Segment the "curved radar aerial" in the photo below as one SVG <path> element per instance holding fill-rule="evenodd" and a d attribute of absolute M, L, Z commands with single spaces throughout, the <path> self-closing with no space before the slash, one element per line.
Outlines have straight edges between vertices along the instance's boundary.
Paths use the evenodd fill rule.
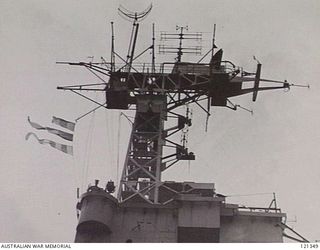
<path fill-rule="evenodd" d="M 127 9 L 121 5 L 119 5 L 118 11 L 119 15 L 123 17 L 125 19 L 131 21 L 135 22 L 134 23 L 144 20 L 149 13 L 151 12 L 152 8 L 152 2 L 144 11 L 140 12 L 133 12 Z"/>

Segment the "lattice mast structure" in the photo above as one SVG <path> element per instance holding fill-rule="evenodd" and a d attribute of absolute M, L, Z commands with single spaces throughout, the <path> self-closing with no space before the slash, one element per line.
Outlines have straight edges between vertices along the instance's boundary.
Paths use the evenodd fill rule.
<path fill-rule="evenodd" d="M 146 17 L 151 10 L 151 4 L 146 10 L 140 13 L 129 11 L 120 6 L 118 10 L 120 14 L 133 22 L 132 32 L 126 59 L 122 57 L 115 51 L 114 40 L 114 30 L 112 22 L 111 50 L 110 63 L 104 60 L 100 63 L 86 62 L 73 63 L 69 62 L 59 62 L 65 64 L 82 66 L 88 69 L 100 79 L 103 83 L 58 87 L 58 89 L 69 90 L 95 103 L 102 108 L 123 110 L 136 109 L 136 111 L 118 191 L 118 202 L 125 202 L 129 200 L 144 201 L 153 204 L 165 204 L 170 202 L 177 192 L 167 185 L 163 185 L 161 174 L 180 160 L 195 160 L 195 154 L 189 151 L 184 140 L 177 142 L 171 139 L 174 134 L 191 126 L 190 111 L 183 115 L 176 112 L 179 107 L 193 103 L 197 105 L 209 116 L 210 112 L 210 106 L 226 107 L 234 110 L 242 106 L 233 104 L 228 98 L 253 92 L 253 101 L 255 101 L 258 91 L 277 89 L 288 89 L 290 85 L 287 81 L 277 81 L 260 79 L 261 65 L 258 61 L 256 73 L 249 73 L 236 66 L 231 62 L 222 60 L 223 51 L 221 49 L 214 53 L 215 48 L 214 37 L 211 49 L 196 63 L 182 62 L 182 56 L 186 53 L 199 54 L 201 49 L 199 46 L 192 47 L 184 46 L 184 39 L 201 40 L 201 33 L 185 33 L 189 27 L 176 27 L 177 33 L 161 33 L 161 40 L 178 40 L 179 44 L 177 48 L 163 45 L 159 46 L 159 53 L 177 53 L 176 62 L 165 62 L 156 67 L 155 60 L 155 27 L 152 25 L 152 44 L 135 57 L 136 44 L 139 31 L 139 22 Z M 84 95 L 80 91 L 101 91 L 105 93 L 106 103 L 100 103 Z M 146 64 L 142 67 L 134 64 L 135 60 L 145 53 L 151 51 L 152 56 L 151 64 Z M 169 119 L 175 119 L 176 125 L 165 129 L 165 123 Z M 254 82 L 254 86 L 250 88 L 242 88 L 242 82 Z M 258 87 L 261 80 L 273 84 L 273 86 Z M 210 63 L 200 63 L 207 55 L 211 55 Z M 123 63 L 119 67 L 115 62 L 116 57 Z M 203 106 L 201 101 L 207 101 L 207 105 Z M 109 77 L 107 82 L 103 77 Z M 164 146 L 169 150 L 164 151 Z"/>

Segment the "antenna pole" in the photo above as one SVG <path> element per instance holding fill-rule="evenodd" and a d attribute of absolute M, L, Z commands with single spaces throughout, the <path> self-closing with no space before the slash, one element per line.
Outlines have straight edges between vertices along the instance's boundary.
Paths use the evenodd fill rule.
<path fill-rule="evenodd" d="M 111 22 L 112 39 L 111 44 L 111 72 L 114 72 L 115 70 L 115 61 L 114 46 L 114 31 L 113 22 Z"/>
<path fill-rule="evenodd" d="M 275 208 L 277 209 L 276 195 L 273 191 L 273 196 Z"/>
<path fill-rule="evenodd" d="M 182 51 L 182 47 L 183 31 L 183 27 L 180 27 L 180 31 L 179 38 L 180 41 L 179 42 L 178 57 L 177 61 L 180 62 L 181 62 Z"/>
<path fill-rule="evenodd" d="M 182 27 L 176 26 L 176 30 L 180 29 L 179 40 L 179 46 L 178 51 L 177 62 L 181 62 L 182 52 L 182 44 L 183 34 L 184 36 L 183 31 L 184 27 Z"/>
<path fill-rule="evenodd" d="M 216 48 L 215 43 L 215 38 L 216 28 L 216 24 L 214 24 L 213 36 L 212 43 L 211 58 L 213 57 L 214 53 L 214 48 Z"/>
<path fill-rule="evenodd" d="M 152 27 L 152 37 L 153 35 L 152 40 L 152 74 L 156 73 L 155 72 L 155 25 L 153 22 Z"/>
<path fill-rule="evenodd" d="M 135 31 L 133 43 L 132 45 L 130 58 L 128 72 L 130 72 L 132 63 L 133 61 L 134 54 L 136 43 L 137 37 L 138 35 L 139 23 L 134 23 L 133 25 L 135 29 Z"/>
<path fill-rule="evenodd" d="M 209 119 L 210 113 L 210 98 L 208 95 L 207 102 L 207 112 L 206 121 L 205 132 L 207 132 Z"/>

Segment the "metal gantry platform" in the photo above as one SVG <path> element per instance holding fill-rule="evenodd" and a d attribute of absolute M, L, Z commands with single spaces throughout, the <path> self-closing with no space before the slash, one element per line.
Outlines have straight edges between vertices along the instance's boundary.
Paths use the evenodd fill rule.
<path fill-rule="evenodd" d="M 88 62 L 81 62 L 77 63 L 65 62 L 65 64 L 84 67 L 100 79 L 101 83 L 58 87 L 58 89 L 69 90 L 95 103 L 100 107 L 123 110 L 135 109 L 136 113 L 120 182 L 118 197 L 120 202 L 125 202 L 131 199 L 142 200 L 153 204 L 164 204 L 170 201 L 177 191 L 171 189 L 161 181 L 161 173 L 180 160 L 195 160 L 194 152 L 189 152 L 185 138 L 178 142 L 170 137 L 180 131 L 186 131 L 191 124 L 190 113 L 181 114 L 175 110 L 184 105 L 194 104 L 201 108 L 209 118 L 211 106 L 226 107 L 234 110 L 242 106 L 231 103 L 230 97 L 253 93 L 253 101 L 256 101 L 258 91 L 281 89 L 288 89 L 291 85 L 286 81 L 274 81 L 261 78 L 261 63 L 258 61 L 256 73 L 249 73 L 236 66 L 230 61 L 222 60 L 223 54 L 222 48 L 215 53 L 215 28 L 214 30 L 211 49 L 198 62 L 184 62 L 181 57 L 186 53 L 200 53 L 198 48 L 184 46 L 183 42 L 187 39 L 201 40 L 199 33 L 187 33 L 189 29 L 185 27 L 176 27 L 176 34 L 168 33 L 161 33 L 163 40 L 177 39 L 178 43 L 176 50 L 177 56 L 175 62 L 164 62 L 156 65 L 155 58 L 155 26 L 152 24 L 152 44 L 135 57 L 136 44 L 139 31 L 139 23 L 151 11 L 151 6 L 141 13 L 130 12 L 120 7 L 119 12 L 132 22 L 132 29 L 128 52 L 126 58 L 121 56 L 115 51 L 113 21 L 111 25 L 111 50 L 110 63 L 103 59 L 100 63 Z M 105 93 L 106 103 L 100 103 L 85 95 L 80 91 L 101 91 Z M 148 51 L 152 54 L 151 63 L 135 63 L 138 58 Z M 168 119 L 175 119 L 175 124 L 170 128 L 164 128 Z M 159 49 L 164 53 L 167 49 L 171 54 L 174 48 L 161 45 Z M 242 87 L 244 82 L 252 82 L 254 87 L 248 88 Z M 206 63 L 200 63 L 207 55 L 211 55 L 210 61 Z M 165 198 L 161 196 L 159 190 L 166 190 Z M 258 86 L 263 81 L 270 86 Z M 165 154 L 164 147 L 171 149 L 165 151 L 171 153 Z M 116 64 L 116 58 L 122 62 Z"/>

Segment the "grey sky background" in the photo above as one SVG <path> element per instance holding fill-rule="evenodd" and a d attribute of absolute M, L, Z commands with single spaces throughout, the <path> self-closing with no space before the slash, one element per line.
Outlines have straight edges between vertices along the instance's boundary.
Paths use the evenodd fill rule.
<path fill-rule="evenodd" d="M 73 158 L 49 147 L 40 145 L 34 140 L 24 141 L 25 134 L 33 130 L 27 122 L 27 117 L 45 126 L 49 126 L 53 115 L 71 120 L 75 119 L 96 106 L 71 93 L 56 90 L 56 85 L 64 85 L 100 82 L 84 68 L 56 65 L 56 61 L 81 61 L 90 60 L 87 56 L 94 56 L 97 62 L 102 56 L 109 60 L 110 54 L 110 21 L 115 21 L 116 51 L 125 57 L 131 25 L 116 14 L 119 2 L 132 11 L 144 10 L 151 2 L 146 0 L 133 1 L 73 0 L 60 1 L 46 0 L 0 0 L 0 80 L 1 84 L 0 121 L 1 140 L 0 145 L 1 186 L 0 191 L 0 242 L 73 242 L 76 225 L 76 187 L 80 186 L 82 190 L 97 177 L 104 185 L 109 179 L 118 180 L 127 146 L 129 126 L 125 120 L 121 120 L 120 149 L 120 166 L 117 167 L 117 154 L 118 112 L 101 110 L 81 120 L 77 125 L 74 144 L 76 154 Z M 189 149 L 196 153 L 196 161 L 180 164 L 167 171 L 163 176 L 165 180 L 214 182 L 218 193 L 233 195 L 276 192 L 278 205 L 287 213 L 289 221 L 298 220 L 287 223 L 310 240 L 320 240 L 319 226 L 320 190 L 319 146 L 320 138 L 319 98 L 320 92 L 318 82 L 320 56 L 318 46 L 320 42 L 320 2 L 316 0 L 301 1 L 293 0 L 271 1 L 253 0 L 197 1 L 185 0 L 153 1 L 153 11 L 142 24 L 137 51 L 142 51 L 151 41 L 151 23 L 155 22 L 157 31 L 173 31 L 176 25 L 189 25 L 190 30 L 212 32 L 213 24 L 217 24 L 216 44 L 225 50 L 223 58 L 254 72 L 256 65 L 251 56 L 256 56 L 262 64 L 262 77 L 280 80 L 286 79 L 291 83 L 311 85 L 311 89 L 294 88 L 289 92 L 280 91 L 259 93 L 256 104 L 251 102 L 251 95 L 233 99 L 235 103 L 254 109 L 254 115 L 245 112 L 216 108 L 212 110 L 207 133 L 205 133 L 205 115 L 196 108 L 193 109 L 193 123 L 189 135 Z M 272 195 L 230 197 L 227 201 L 250 205 L 269 206 Z M 36 131 L 39 137 L 61 141 L 49 133 Z M 103 96 L 99 94 L 90 95 L 103 103 Z M 166 58 L 158 56 L 159 60 Z"/>

